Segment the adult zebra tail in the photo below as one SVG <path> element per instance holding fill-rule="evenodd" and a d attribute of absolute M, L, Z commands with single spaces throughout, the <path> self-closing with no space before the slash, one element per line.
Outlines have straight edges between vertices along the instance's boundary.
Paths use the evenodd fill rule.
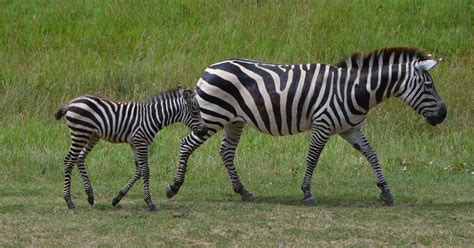
<path fill-rule="evenodd" d="M 57 120 L 61 119 L 68 110 L 68 107 L 70 106 L 67 105 L 62 107 L 55 113 L 55 117 Z"/>

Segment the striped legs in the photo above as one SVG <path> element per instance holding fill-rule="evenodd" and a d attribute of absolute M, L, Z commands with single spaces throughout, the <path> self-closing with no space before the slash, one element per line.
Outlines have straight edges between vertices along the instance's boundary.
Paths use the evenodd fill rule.
<path fill-rule="evenodd" d="M 168 198 L 170 198 L 177 194 L 180 188 L 184 182 L 187 164 L 188 159 L 195 149 L 196 149 L 210 137 L 215 133 L 208 130 L 208 133 L 201 136 L 195 135 L 194 131 L 190 134 L 182 139 L 181 142 L 179 161 L 179 163 L 175 178 L 174 177 L 174 182 L 172 185 L 168 185 L 166 189 L 166 194 Z"/>
<path fill-rule="evenodd" d="M 385 204 L 389 205 L 393 204 L 394 200 L 391 194 L 381 168 L 376 154 L 367 140 L 360 129 L 352 129 L 339 135 L 346 140 L 356 149 L 364 155 L 372 167 L 372 171 L 375 177 L 377 185 L 381 190 L 380 198 L 384 201 Z"/>
<path fill-rule="evenodd" d="M 77 165 L 79 170 L 81 174 L 81 176 L 85 189 L 85 191 L 88 196 L 88 201 L 90 205 L 94 205 L 94 200 L 93 189 L 89 179 L 87 173 L 85 166 L 85 161 L 86 157 L 88 154 L 93 148 L 97 143 L 99 139 L 97 136 L 93 135 L 92 134 L 91 138 L 79 155 L 77 162 Z"/>
<path fill-rule="evenodd" d="M 69 151 L 64 160 L 64 194 L 63 196 L 66 202 L 69 209 L 73 209 L 74 205 L 71 199 L 70 191 L 71 185 L 71 173 L 74 166 L 77 163 L 79 155 L 85 146 L 86 146 L 87 142 L 82 139 L 74 137 L 74 135 L 72 135 L 72 143 Z"/>
<path fill-rule="evenodd" d="M 150 169 L 148 166 L 148 153 L 150 146 L 141 140 L 143 138 L 139 138 L 135 140 L 134 139 L 132 147 L 133 151 L 133 155 L 135 162 L 135 172 L 131 180 L 127 184 L 117 195 L 112 201 L 112 205 L 117 205 L 120 201 L 128 192 L 135 182 L 141 177 L 143 177 L 143 181 L 144 199 L 150 211 L 155 211 L 156 207 L 151 199 L 150 190 Z"/>
<path fill-rule="evenodd" d="M 313 126 L 312 131 L 311 138 L 307 160 L 307 166 L 304 178 L 302 183 L 301 188 L 304 194 L 304 199 L 303 201 L 305 205 L 310 205 L 314 206 L 317 204 L 316 201 L 312 195 L 311 190 L 311 181 L 314 169 L 316 166 L 320 155 L 322 151 L 330 136 L 330 133 L 327 133 L 321 130 L 319 130 L 314 127 Z"/>
<path fill-rule="evenodd" d="M 132 145 L 133 153 L 134 151 L 135 170 L 134 174 L 132 178 L 121 190 L 116 196 L 116 197 L 113 198 L 112 203 L 113 206 L 116 206 L 120 201 L 128 192 L 137 180 L 141 177 L 141 173 L 140 173 L 138 157 L 137 156 L 135 150 Z"/>
<path fill-rule="evenodd" d="M 224 136 L 221 143 L 220 151 L 220 155 L 223 161 L 228 173 L 232 188 L 236 193 L 240 194 L 243 201 L 253 201 L 253 194 L 245 189 L 241 182 L 237 172 L 235 168 L 234 163 L 235 152 L 238 145 L 243 128 L 246 123 L 240 122 L 235 122 L 226 126 L 224 130 Z"/>

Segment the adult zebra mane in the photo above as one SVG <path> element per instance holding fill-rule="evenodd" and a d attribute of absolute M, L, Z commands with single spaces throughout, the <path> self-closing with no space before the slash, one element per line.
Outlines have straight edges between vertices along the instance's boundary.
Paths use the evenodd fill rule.
<path fill-rule="evenodd" d="M 373 51 L 366 53 L 353 53 L 350 57 L 343 60 L 335 66 L 342 68 L 348 68 L 350 64 L 352 68 L 363 68 L 364 66 L 368 66 L 370 58 L 374 56 L 374 62 L 377 63 L 381 56 L 384 64 L 388 64 L 391 55 L 395 53 L 395 62 L 397 61 L 400 55 L 408 56 L 410 61 L 418 61 L 428 59 L 431 57 L 422 50 L 414 47 L 384 47 L 386 48 L 377 49 Z"/>

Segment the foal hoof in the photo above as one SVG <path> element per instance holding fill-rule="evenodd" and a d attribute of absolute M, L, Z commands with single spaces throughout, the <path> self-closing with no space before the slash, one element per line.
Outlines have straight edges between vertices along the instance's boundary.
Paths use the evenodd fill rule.
<path fill-rule="evenodd" d="M 152 212 L 157 210 L 156 206 L 153 204 L 152 204 L 148 205 L 148 207 L 149 211 L 153 211 Z"/>
<path fill-rule="evenodd" d="M 245 189 L 241 195 L 241 197 L 242 201 L 246 202 L 250 202 L 254 201 L 254 195 L 250 192 L 246 190 Z"/>
<path fill-rule="evenodd" d="M 173 190 L 173 186 L 172 185 L 168 185 L 166 188 L 166 194 L 167 198 L 171 198 L 175 195 L 178 194 L 176 193 L 178 192 Z"/>
<path fill-rule="evenodd" d="M 94 204 L 94 196 L 93 195 L 89 195 L 87 200 L 90 205 L 93 206 Z"/>
<path fill-rule="evenodd" d="M 385 205 L 389 206 L 393 205 L 394 201 L 392 194 L 391 195 L 390 190 L 387 189 L 387 190 L 382 191 L 381 195 L 380 193 L 380 198 L 384 203 Z"/>
<path fill-rule="evenodd" d="M 315 201 L 314 197 L 310 196 L 312 197 L 305 198 L 303 201 L 303 204 L 309 206 L 316 206 L 317 204 L 316 199 Z"/>

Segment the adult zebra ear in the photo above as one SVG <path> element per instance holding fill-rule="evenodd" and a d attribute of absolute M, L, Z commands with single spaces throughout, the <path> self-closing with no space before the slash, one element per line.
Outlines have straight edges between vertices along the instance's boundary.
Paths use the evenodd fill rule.
<path fill-rule="evenodd" d="M 416 63 L 415 66 L 416 69 L 421 72 L 426 71 L 428 71 L 436 66 L 436 65 L 440 62 L 432 59 L 426 59 L 428 60 L 423 60 Z"/>
<path fill-rule="evenodd" d="M 195 94 L 193 91 L 189 90 L 187 90 L 187 89 L 183 91 L 183 98 L 187 101 L 191 101 L 192 97 L 193 98 Z"/>

